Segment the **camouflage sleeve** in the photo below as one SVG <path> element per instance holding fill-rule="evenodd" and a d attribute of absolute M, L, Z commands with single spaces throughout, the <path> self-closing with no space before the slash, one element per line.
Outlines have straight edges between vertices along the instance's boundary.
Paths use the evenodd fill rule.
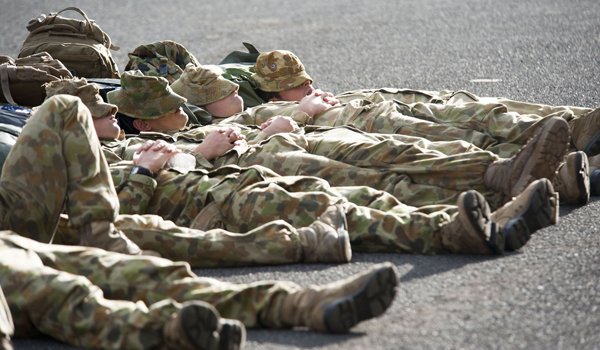
<path fill-rule="evenodd" d="M 144 175 L 138 174 L 130 175 L 131 169 L 134 165 L 129 161 L 124 161 L 110 166 L 111 174 L 118 196 L 120 204 L 119 214 L 145 214 L 148 208 L 149 203 L 152 198 L 157 187 L 157 183 L 155 179 Z"/>

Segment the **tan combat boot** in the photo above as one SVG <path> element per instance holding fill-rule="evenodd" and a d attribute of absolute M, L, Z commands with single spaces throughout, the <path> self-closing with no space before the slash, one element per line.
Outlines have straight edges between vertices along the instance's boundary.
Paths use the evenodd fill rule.
<path fill-rule="evenodd" d="M 498 225 L 491 220 L 491 212 L 488 204 L 484 197 L 478 191 L 471 190 L 461 193 L 457 201 L 458 213 L 451 222 L 443 226 L 439 232 L 441 239 L 442 245 L 448 252 L 466 254 L 502 254 L 504 250 L 504 237 Z"/>
<path fill-rule="evenodd" d="M 570 204 L 583 205 L 589 203 L 590 193 L 589 167 L 587 155 L 582 151 L 576 151 L 568 154 L 564 161 L 559 167 L 556 176 L 552 182 L 553 186 L 560 196 L 560 201 Z"/>
<path fill-rule="evenodd" d="M 505 250 L 511 251 L 516 250 L 523 246 L 528 240 L 530 235 L 540 229 L 557 223 L 559 215 L 559 206 L 558 202 L 559 196 L 555 191 L 551 183 L 548 179 L 539 179 L 530 184 L 521 194 L 494 212 L 492 214 L 492 220 L 500 225 L 503 229 L 505 240 Z M 522 225 L 525 225 L 526 231 L 530 234 L 525 234 L 519 231 Z"/>
<path fill-rule="evenodd" d="M 364 272 L 343 280 L 320 286 L 310 286 L 284 296 L 279 310 L 273 310 L 278 314 L 283 325 L 291 327 L 307 327 L 312 330 L 324 332 L 341 333 L 346 332 L 360 322 L 381 315 L 391 304 L 395 296 L 398 281 L 392 265 L 388 263 L 376 265 Z"/>
<path fill-rule="evenodd" d="M 87 225 L 84 226 L 79 229 L 80 237 L 80 244 L 84 246 L 97 247 L 110 251 L 132 255 L 139 255 L 143 253 L 140 248 L 120 231 L 121 230 L 116 229 L 113 223 L 109 221 L 94 221 Z"/>
<path fill-rule="evenodd" d="M 589 156 L 592 156 L 600 153 L 600 108 L 597 108 L 585 115 L 570 121 L 571 135 L 572 141 L 576 148 L 584 152 Z"/>
<path fill-rule="evenodd" d="M 514 157 L 493 162 L 485 172 L 484 181 L 487 187 L 499 191 L 509 198 L 517 196 L 533 181 L 542 178 L 553 179 L 558 168 L 566 152 L 569 139 L 568 124 L 561 118 L 553 117 L 547 119 L 536 135 L 527 142 Z"/>
<path fill-rule="evenodd" d="M 318 219 L 309 226 L 297 229 L 303 250 L 303 262 L 344 263 L 351 261 L 352 254 L 350 240 L 347 229 L 347 225 L 344 208 L 340 205 L 335 205 L 329 207 Z"/>
<path fill-rule="evenodd" d="M 217 310 L 210 304 L 200 301 L 185 302 L 182 309 L 169 320 L 165 324 L 163 328 L 163 335 L 166 348 L 176 350 L 236 350 L 242 348 L 245 342 L 245 328 L 243 324 L 237 320 L 221 319 Z"/>

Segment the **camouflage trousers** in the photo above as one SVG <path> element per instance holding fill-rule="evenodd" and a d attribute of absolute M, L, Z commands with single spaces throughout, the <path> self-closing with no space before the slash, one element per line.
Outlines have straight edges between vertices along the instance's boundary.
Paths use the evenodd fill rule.
<path fill-rule="evenodd" d="M 479 149 L 464 141 L 432 142 L 422 138 L 404 136 L 367 133 L 346 127 L 339 127 L 331 129 L 318 130 L 304 134 L 277 134 L 239 156 L 233 152 L 214 160 L 215 166 L 222 166 L 228 164 L 237 164 L 241 166 L 263 165 L 282 175 L 310 175 L 325 179 L 333 186 L 359 186 L 364 185 L 390 193 L 404 204 L 419 207 L 434 204 L 455 204 L 460 193 L 472 189 L 481 192 L 493 206 L 500 205 L 502 198 L 498 193 L 486 187 L 483 180 L 485 172 L 489 165 L 499 158 L 493 154 Z"/>
<path fill-rule="evenodd" d="M 387 132 L 397 132 L 410 135 L 423 136 L 431 139 L 438 140 L 437 136 L 442 135 L 448 139 L 460 139 L 468 141 L 483 149 L 493 152 L 503 157 L 510 157 L 533 136 L 548 117 L 560 117 L 569 122 L 591 111 L 589 108 L 570 106 L 552 106 L 492 97 L 479 97 L 467 91 L 447 91 L 438 92 L 386 89 L 347 92 L 339 96 L 343 102 L 362 97 L 376 104 L 385 102 L 367 113 L 366 120 L 380 113 L 393 115 L 393 109 L 406 116 L 413 117 L 436 124 L 432 125 L 415 121 L 412 126 L 406 126 L 410 121 L 399 117 Z M 384 129 L 371 129 L 370 132 L 386 132 Z M 456 128 L 469 130 L 473 132 L 463 131 L 464 135 L 460 137 L 461 131 Z M 439 125 L 449 129 L 443 134 Z M 368 128 L 368 123 L 362 126 Z"/>
<path fill-rule="evenodd" d="M 1 227 L 35 239 L 48 242 L 52 236 L 60 215 L 64 207 L 70 218 L 71 224 L 77 227 L 94 220 L 114 220 L 118 212 L 118 201 L 99 142 L 96 136 L 89 111 L 78 98 L 67 96 L 58 96 L 49 99 L 38 108 L 29 120 L 6 159 L 0 180 L 0 209 Z"/>
<path fill-rule="evenodd" d="M 210 172 L 197 170 L 182 174 L 172 171 L 162 171 L 157 177 L 157 188 L 151 193 L 146 193 L 150 198 L 146 200 L 138 196 L 136 200 L 126 200 L 121 203 L 122 211 L 133 210 L 141 213 L 158 215 L 178 225 L 205 230 L 219 228 L 234 232 L 246 232 L 274 220 L 282 220 L 297 228 L 309 226 L 331 205 L 342 205 L 345 211 L 354 251 L 374 251 L 428 253 L 445 252 L 439 233 L 441 227 L 451 221 L 456 213 L 456 205 L 434 205 L 419 207 L 405 205 L 388 193 L 365 186 L 331 187 L 328 182 L 320 178 L 309 176 L 279 176 L 269 169 L 258 166 L 243 168 L 228 166 Z M 126 182 L 128 171 L 125 164 L 121 170 L 115 165 L 111 166 L 116 183 Z M 145 208 L 138 206 L 132 208 L 131 203 L 149 203 Z M 272 245 L 273 252 L 278 250 Z"/>
<path fill-rule="evenodd" d="M 281 324 L 278 311 L 284 296 L 301 288 L 296 284 L 283 281 L 264 281 L 247 284 L 237 284 L 199 277 L 193 273 L 187 263 L 148 256 L 130 256 L 88 247 L 43 244 L 17 235 L 9 231 L 1 231 L 0 236 L 0 283 L 6 294 L 6 298 L 13 315 L 17 337 L 31 336 L 40 332 L 72 345 L 93 348 L 104 348 L 141 349 L 165 347 L 162 328 L 166 320 L 181 308 L 182 301 L 201 300 L 214 305 L 223 317 L 238 319 L 249 327 L 274 327 Z"/>

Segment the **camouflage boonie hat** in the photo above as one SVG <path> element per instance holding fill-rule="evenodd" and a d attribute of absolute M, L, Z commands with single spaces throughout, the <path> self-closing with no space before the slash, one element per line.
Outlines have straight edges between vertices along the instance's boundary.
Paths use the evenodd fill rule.
<path fill-rule="evenodd" d="M 213 66 L 201 66 L 197 67 L 191 64 L 187 65 L 183 74 L 171 86 L 174 92 L 183 96 L 188 99 L 188 102 L 197 106 L 203 106 L 220 100 L 228 96 L 238 90 L 239 86 L 233 82 L 222 77 L 220 68 Z"/>
<path fill-rule="evenodd" d="M 263 52 L 258 57 L 255 66 L 255 73 L 251 76 L 256 82 L 261 90 L 269 92 L 278 92 L 298 87 L 308 80 L 312 82 L 312 78 L 306 73 L 304 66 L 296 55 L 289 51 L 283 50 L 273 50 L 275 51 Z"/>
<path fill-rule="evenodd" d="M 48 98 L 54 95 L 63 94 L 78 96 L 90 111 L 93 118 L 97 119 L 102 118 L 110 114 L 116 114 L 118 110 L 116 105 L 104 102 L 99 92 L 98 86 L 92 83 L 88 83 L 85 78 L 74 78 L 70 79 L 63 79 L 50 82 L 43 85 L 45 89 L 47 98 Z"/>
<path fill-rule="evenodd" d="M 134 51 L 128 54 L 129 60 L 124 71 L 135 70 L 140 70 L 144 75 L 165 77 L 171 83 L 179 78 L 187 64 L 200 65 L 196 57 L 182 45 L 176 42 L 169 40 L 155 42 L 141 45 L 135 48 Z"/>
<path fill-rule="evenodd" d="M 158 119 L 164 115 L 175 110 L 183 105 L 187 100 L 183 97 L 173 92 L 165 78 L 150 76 L 146 76 L 140 71 L 126 71 L 121 76 L 121 88 L 107 93 L 107 98 L 109 102 L 117 105 L 121 113 L 136 119 Z"/>

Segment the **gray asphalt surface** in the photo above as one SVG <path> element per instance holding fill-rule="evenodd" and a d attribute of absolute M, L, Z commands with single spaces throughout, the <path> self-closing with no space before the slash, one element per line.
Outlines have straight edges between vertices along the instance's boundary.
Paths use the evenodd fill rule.
<path fill-rule="evenodd" d="M 596 0 L 480 0 L 318 1 L 228 0 L 216 2 L 191 1 L 28 1 L 0 0 L 0 53 L 16 56 L 26 33 L 25 26 L 30 18 L 71 5 L 80 6 L 105 29 L 122 50 L 114 54 L 121 70 L 126 65 L 128 52 L 139 44 L 168 39 L 183 43 L 202 63 L 216 63 L 230 51 L 242 49 L 241 41 L 253 42 L 260 50 L 288 49 L 297 53 L 320 88 L 338 93 L 350 89 L 387 86 L 434 90 L 465 89 L 482 96 L 498 96 L 540 103 L 594 107 L 600 104 L 600 3 Z M 303 331 L 251 330 L 246 349 L 600 349 L 600 263 L 599 200 L 594 198 L 584 207 L 562 207 L 560 224 L 538 231 L 522 251 L 496 258 L 464 256 L 423 256 L 380 254 L 355 254 L 353 262 L 345 265 L 298 265 L 225 269 L 196 270 L 199 274 L 237 282 L 248 282 L 264 279 L 289 279 L 303 285 L 333 281 L 379 262 L 392 261 L 401 281 L 394 304 L 381 318 L 359 324 L 349 335 L 327 335 Z M 69 349 L 64 345 L 47 339 L 15 341 L 16 349 Z M 474 83 L 472 79 L 501 79 L 494 83 Z"/>

